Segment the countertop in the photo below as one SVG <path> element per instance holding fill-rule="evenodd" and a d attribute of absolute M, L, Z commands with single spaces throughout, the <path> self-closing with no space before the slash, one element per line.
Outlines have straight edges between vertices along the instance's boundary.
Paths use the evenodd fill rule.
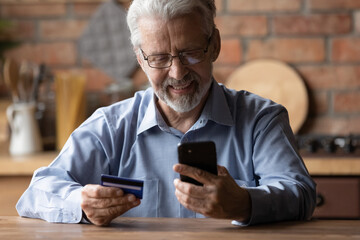
<path fill-rule="evenodd" d="M 354 220 L 314 220 L 303 222 L 284 222 L 244 227 L 240 227 L 232 225 L 230 220 L 210 219 L 176 218 L 117 218 L 107 227 L 99 227 L 89 224 L 58 224 L 48 223 L 41 220 L 16 217 L 0 217 L 0 239 L 81 239 L 125 239 L 129 240 L 138 239 L 179 239 L 183 240 L 192 239 L 200 240 L 217 239 L 266 239 L 273 240 L 290 239 L 294 240 L 323 239 L 335 239 L 339 240 L 356 239 L 360 239 L 360 221 Z"/>
<path fill-rule="evenodd" d="M 304 161 L 311 175 L 339 175 L 343 176 L 345 175 L 356 176 L 354 175 L 360 176 L 360 157 L 304 157 Z M 11 175 L 11 176 L 18 175 L 24 176 L 27 175 L 32 175 L 33 172 L 40 167 L 49 165 L 55 158 L 58 153 L 56 152 L 44 152 L 35 154 L 21 157 L 13 157 L 6 153 L 0 153 L 0 176 Z"/>
<path fill-rule="evenodd" d="M 58 153 L 54 151 L 42 152 L 30 155 L 18 157 L 10 156 L 7 150 L 7 144 L 0 144 L 0 176 L 31 176 L 35 170 L 43 166 L 47 166 L 54 160 Z M 312 157 L 307 156 L 303 157 L 305 163 L 311 175 L 325 175 L 356 176 L 360 176 L 360 158 L 358 155 L 354 156 L 336 156 L 332 157 L 326 156 L 319 157 L 311 156 Z"/>

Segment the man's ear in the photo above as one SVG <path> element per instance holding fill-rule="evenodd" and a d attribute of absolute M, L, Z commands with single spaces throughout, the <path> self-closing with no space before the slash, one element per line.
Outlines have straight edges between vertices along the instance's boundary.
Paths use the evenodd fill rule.
<path fill-rule="evenodd" d="M 215 62 L 219 55 L 221 48 L 221 39 L 219 31 L 216 27 L 214 30 L 213 37 L 213 48 L 214 48 L 212 52 L 212 61 Z"/>
<path fill-rule="evenodd" d="M 134 49 L 134 51 L 136 55 L 137 61 L 141 68 L 143 69 L 143 62 L 144 64 L 142 53 L 141 55 L 140 49 Z"/>

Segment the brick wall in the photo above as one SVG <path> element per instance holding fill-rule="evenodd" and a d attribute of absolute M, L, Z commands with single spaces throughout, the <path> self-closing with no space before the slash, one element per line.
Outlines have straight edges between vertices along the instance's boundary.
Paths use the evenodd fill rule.
<path fill-rule="evenodd" d="M 222 34 L 222 53 L 219 60 L 216 64 L 215 73 L 217 78 L 225 81 L 234 69 L 248 60 L 259 58 L 275 58 L 289 63 L 303 78 L 309 90 L 310 104 L 308 118 L 300 133 L 339 134 L 360 133 L 360 1 L 354 0 L 218 0 L 218 14 L 216 22 Z"/>
<path fill-rule="evenodd" d="M 222 42 L 222 51 L 218 60 L 215 64 L 214 73 L 218 81 L 225 83 L 230 74 L 239 66 L 249 60 L 260 58 L 274 58 L 287 62 L 302 76 L 309 90 L 310 104 L 309 116 L 300 133 L 329 134 L 339 134 L 360 133 L 360 1 L 356 0 L 216 0 L 218 11 L 216 23 L 221 32 Z M 27 59 L 39 63 L 43 62 L 49 65 L 55 71 L 79 70 L 86 74 L 88 83 L 87 90 L 89 94 L 101 93 L 112 80 L 100 70 L 81 60 L 77 53 L 76 41 L 81 34 L 91 16 L 103 0 L 51 1 L 51 3 L 35 3 L 42 1 L 30 0 L 19 3 L 3 0 L 0 4 L 0 11 L 1 17 L 14 23 L 13 35 L 23 43 L 19 46 L 6 52 L 6 55 L 18 59 Z M 146 80 L 144 75 L 138 70 L 134 75 L 134 81 L 139 88 Z"/>

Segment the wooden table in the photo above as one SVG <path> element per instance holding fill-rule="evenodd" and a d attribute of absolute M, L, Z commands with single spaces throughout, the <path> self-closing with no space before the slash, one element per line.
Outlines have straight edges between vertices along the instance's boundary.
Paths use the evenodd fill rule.
<path fill-rule="evenodd" d="M 48 223 L 41 220 L 16 217 L 0 217 L 0 239 L 84 239 L 88 240 L 95 239 L 124 239 L 128 240 L 139 239 L 179 239 L 183 240 L 190 239 L 203 240 L 216 239 L 248 239 L 246 240 L 257 239 L 295 240 L 302 239 L 310 240 L 319 239 L 332 239 L 336 240 L 351 239 L 360 239 L 360 221 L 354 220 L 314 220 L 306 222 L 287 222 L 268 224 L 246 227 L 241 227 L 233 226 L 229 220 L 204 219 L 150 218 L 118 218 L 109 227 L 99 227 L 88 224 L 58 224 Z"/>

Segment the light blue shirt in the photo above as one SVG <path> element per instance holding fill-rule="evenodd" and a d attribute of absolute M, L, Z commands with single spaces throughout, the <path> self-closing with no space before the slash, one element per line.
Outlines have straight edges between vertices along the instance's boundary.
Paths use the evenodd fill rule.
<path fill-rule="evenodd" d="M 204 217 L 199 214 L 186 209 L 176 199 L 173 180 L 180 175 L 172 170 L 173 165 L 178 162 L 177 147 L 179 143 L 194 141 L 214 141 L 216 145 L 218 164 L 226 167 L 239 186 L 246 188 L 250 193 L 252 204 L 251 220 L 248 224 L 284 220 L 301 220 L 310 218 L 315 206 L 315 185 L 308 173 L 296 149 L 294 136 L 289 125 L 287 110 L 278 104 L 245 91 L 230 90 L 213 81 L 211 92 L 199 119 L 185 134 L 167 125 L 156 107 L 154 94 L 152 88 L 138 92 L 131 98 L 98 110 L 78 128 L 72 134 L 56 159 L 48 166 L 35 171 L 30 185 L 20 199 L 16 207 L 19 215 L 34 218 L 40 218 L 50 222 L 76 223 L 82 220 L 82 211 L 80 205 L 80 191 L 85 184 L 99 184 L 102 173 L 145 180 L 143 198 L 139 206 L 128 211 L 122 216 L 143 217 Z"/>

